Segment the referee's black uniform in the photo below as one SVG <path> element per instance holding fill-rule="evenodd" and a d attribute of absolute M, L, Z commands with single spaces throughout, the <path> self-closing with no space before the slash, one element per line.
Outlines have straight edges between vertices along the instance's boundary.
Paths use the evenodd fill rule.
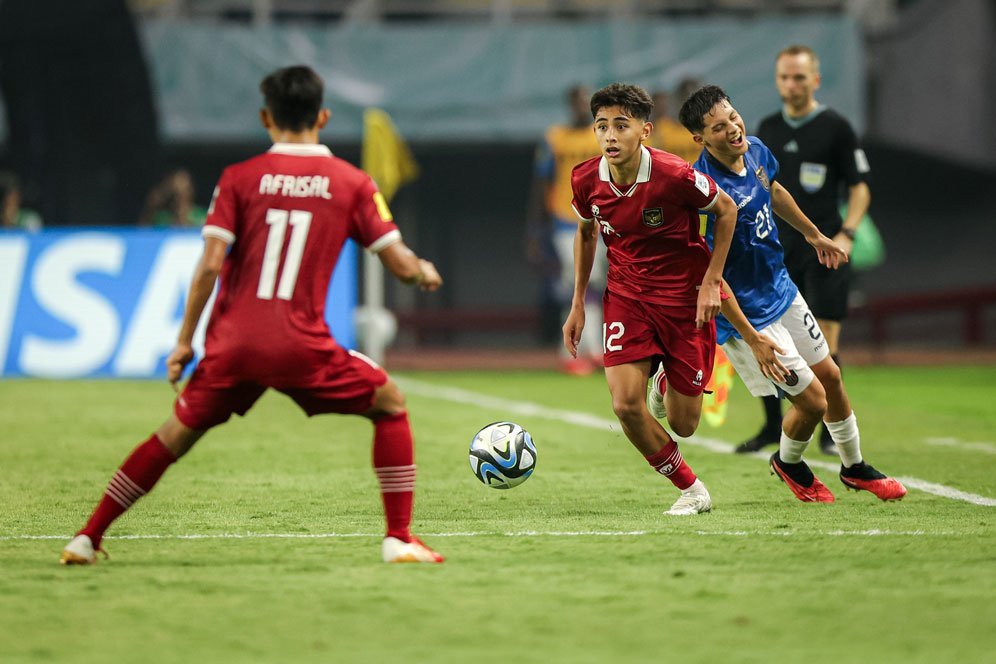
<path fill-rule="evenodd" d="M 865 155 L 849 122 L 836 112 L 824 106 L 820 106 L 803 118 L 791 118 L 782 111 L 763 118 L 756 134 L 775 156 L 780 166 L 777 180 L 793 197 L 801 209 L 826 236 L 832 238 L 841 230 L 842 224 L 839 208 L 844 189 L 865 181 L 869 168 Z M 843 264 L 837 271 L 820 266 L 816 253 L 800 233 L 776 216 L 780 241 L 784 247 L 786 268 L 817 319 L 840 321 L 846 317 L 851 273 L 849 264 Z"/>

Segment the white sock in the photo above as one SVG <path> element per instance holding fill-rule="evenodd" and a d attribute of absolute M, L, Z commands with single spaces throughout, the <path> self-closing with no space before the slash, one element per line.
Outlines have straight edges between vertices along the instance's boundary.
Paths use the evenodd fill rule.
<path fill-rule="evenodd" d="M 863 461 L 860 446 L 860 436 L 855 415 L 853 411 L 847 418 L 838 422 L 825 422 L 825 425 L 837 447 L 842 462 L 845 467 L 850 467 Z"/>
<path fill-rule="evenodd" d="M 780 438 L 779 449 L 779 457 L 783 463 L 799 463 L 802 459 L 803 454 L 810 440 L 802 441 L 795 440 L 790 438 L 782 431 Z"/>

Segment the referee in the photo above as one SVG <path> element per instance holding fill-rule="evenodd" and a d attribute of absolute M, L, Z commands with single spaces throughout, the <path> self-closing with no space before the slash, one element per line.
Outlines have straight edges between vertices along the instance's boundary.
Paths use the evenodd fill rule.
<path fill-rule="evenodd" d="M 795 44 L 782 50 L 776 57 L 775 83 L 783 103 L 782 110 L 763 119 L 756 134 L 768 146 L 780 164 L 779 181 L 791 194 L 808 217 L 850 255 L 856 230 L 870 203 L 870 192 L 866 179 L 869 168 L 866 157 L 849 122 L 836 112 L 819 103 L 814 96 L 821 83 L 819 58 L 810 47 Z M 839 366 L 838 345 L 842 320 L 846 317 L 851 278 L 850 264 L 843 264 L 837 271 L 820 266 L 816 255 L 800 233 L 776 217 L 787 269 L 809 305 L 827 341 L 832 358 Z M 759 434 L 738 446 L 737 452 L 752 452 L 779 441 L 782 418 L 778 397 L 764 397 L 765 422 Z M 820 448 L 825 454 L 837 454 L 827 429 L 823 427 L 820 433 Z M 839 206 L 844 188 L 847 192 L 847 217 L 841 220 Z"/>

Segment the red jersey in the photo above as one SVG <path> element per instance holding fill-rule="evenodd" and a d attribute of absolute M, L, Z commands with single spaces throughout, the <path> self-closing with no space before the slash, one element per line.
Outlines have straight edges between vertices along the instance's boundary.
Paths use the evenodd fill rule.
<path fill-rule="evenodd" d="M 609 265 L 607 287 L 609 291 L 630 298 L 668 306 L 696 306 L 699 287 L 709 263 L 711 252 L 700 232 L 699 210 L 709 210 L 718 198 L 719 191 L 714 181 L 674 155 L 657 149 L 642 147 L 640 165 L 635 183 L 621 190 L 611 180 L 608 163 L 603 157 L 595 157 L 576 166 L 572 174 L 573 206 L 577 215 L 585 222 L 598 222 L 606 246 Z"/>
<path fill-rule="evenodd" d="M 333 339 L 323 316 L 331 274 L 348 237 L 375 253 L 402 238 L 381 195 L 369 175 L 338 158 L 321 144 L 277 144 L 264 154 L 226 168 L 215 191 L 202 234 L 224 240 L 231 245 L 221 271 L 220 285 L 207 330 L 204 364 L 210 367 L 214 376 L 230 376 L 232 384 L 247 380 L 275 387 L 305 387 L 319 382 L 322 372 L 346 353 Z"/>

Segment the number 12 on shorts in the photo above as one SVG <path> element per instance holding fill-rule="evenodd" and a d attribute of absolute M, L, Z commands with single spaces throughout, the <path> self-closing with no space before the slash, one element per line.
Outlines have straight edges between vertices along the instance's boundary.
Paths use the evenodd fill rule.
<path fill-rule="evenodd" d="M 612 322 L 610 323 L 603 323 L 603 352 L 607 353 L 611 351 L 620 351 L 624 348 L 621 343 L 618 343 L 621 339 L 625 332 L 625 328 L 622 322 Z"/>
<path fill-rule="evenodd" d="M 275 286 L 278 299 L 290 300 L 294 290 L 312 217 L 312 212 L 297 210 L 268 209 L 265 222 L 270 226 L 264 253 L 257 293 L 257 298 L 269 300 L 273 298 Z M 278 287 L 276 282 L 286 230 L 288 223 L 293 227 Z"/>

